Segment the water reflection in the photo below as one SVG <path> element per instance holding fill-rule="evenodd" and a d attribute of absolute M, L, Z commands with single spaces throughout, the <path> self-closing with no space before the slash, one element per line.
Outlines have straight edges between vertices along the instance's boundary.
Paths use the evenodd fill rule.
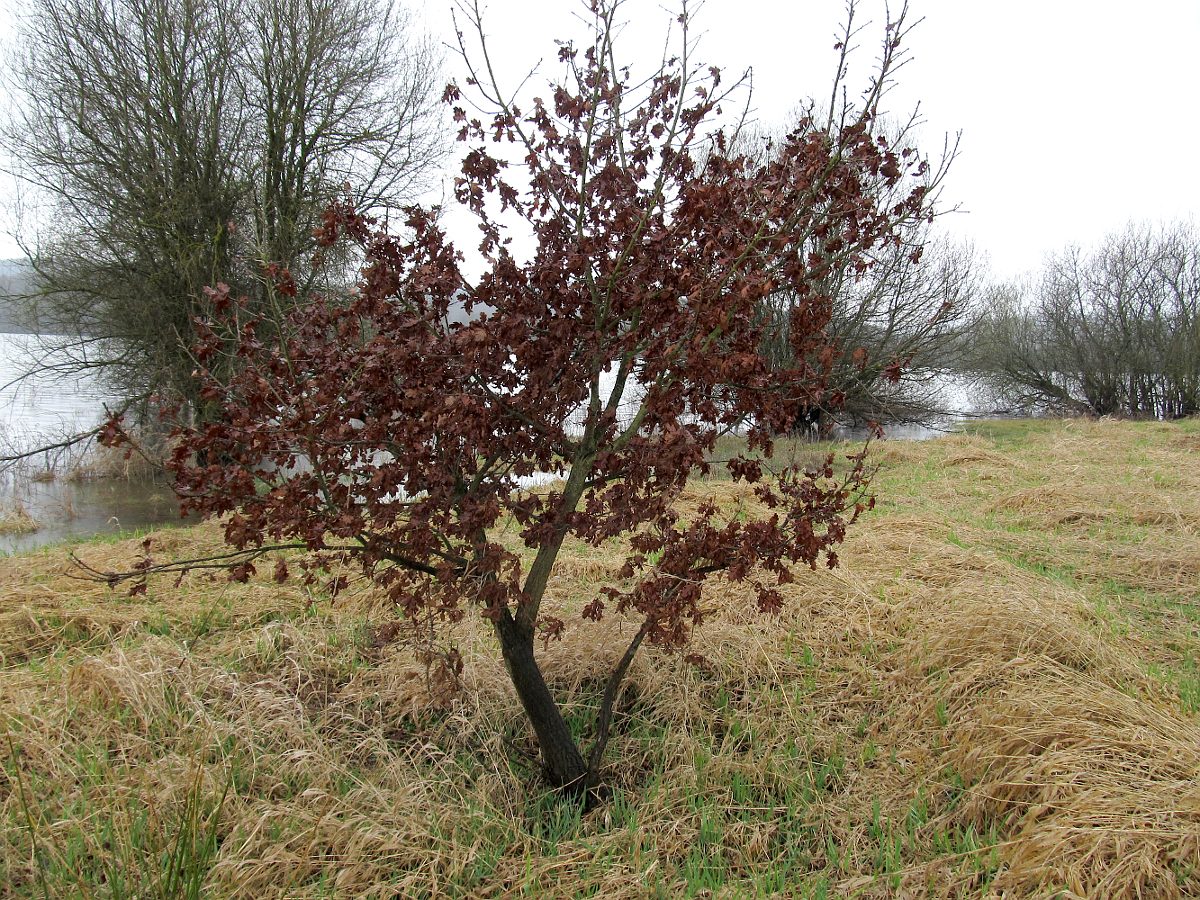
<path fill-rule="evenodd" d="M 0 436 L 9 444 L 42 435 L 60 435 L 90 427 L 102 420 L 104 401 L 108 399 L 93 376 L 81 374 L 46 374 L 27 376 L 28 371 L 39 369 L 39 365 L 65 361 L 65 357 L 46 357 L 40 337 L 33 335 L 0 333 Z"/>
<path fill-rule="evenodd" d="M 18 505 L 39 525 L 38 531 L 22 534 L 0 534 L 0 554 L 10 554 L 65 540 L 89 538 L 98 535 L 118 536 L 123 533 L 180 522 L 177 500 L 163 483 L 113 479 L 92 481 L 0 482 L 0 509 L 11 509 Z"/>
<path fill-rule="evenodd" d="M 76 460 L 69 454 L 48 454 L 33 458 L 23 469 L 0 478 L 0 515 L 20 508 L 39 526 L 37 531 L 23 534 L 0 534 L 0 554 L 9 554 L 65 540 L 112 535 L 179 522 L 178 506 L 170 490 L 161 483 L 120 479 L 98 480 L 73 480 L 67 477 Z M 94 379 L 87 376 L 21 378 L 40 359 L 40 340 L 34 335 L 0 333 L 0 450 L 25 450 L 92 426 L 102 418 L 105 395 Z M 49 469 L 55 476 L 52 480 L 38 481 Z"/>
<path fill-rule="evenodd" d="M 883 430 L 883 438 L 888 440 L 923 441 L 944 436 L 958 431 L 961 426 L 961 420 L 948 419 L 931 425 L 911 424 L 884 425 Z M 873 434 L 865 427 L 836 426 L 830 436 L 833 440 L 844 441 L 863 441 L 870 437 L 874 439 Z"/>

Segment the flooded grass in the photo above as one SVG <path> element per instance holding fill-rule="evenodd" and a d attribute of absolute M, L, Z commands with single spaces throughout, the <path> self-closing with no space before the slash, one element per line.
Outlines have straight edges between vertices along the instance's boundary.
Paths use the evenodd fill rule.
<path fill-rule="evenodd" d="M 0 537 L 7 536 L 17 536 L 35 533 L 40 528 L 38 523 L 28 512 L 20 501 L 13 501 L 0 506 Z"/>
<path fill-rule="evenodd" d="M 71 540 L 82 540 L 100 536 L 114 538 L 137 531 L 180 523 L 178 503 L 169 487 L 160 482 L 135 479 L 102 479 L 25 481 L 17 482 L 11 479 L 0 483 L 0 523 L 5 522 L 4 511 L 21 510 L 25 516 L 14 521 L 36 523 L 37 528 L 7 529 L 0 525 L 0 554 L 8 554 Z"/>
<path fill-rule="evenodd" d="M 460 681 L 423 662 L 419 645 L 378 643 L 376 627 L 389 618 L 374 590 L 360 584 L 335 600 L 291 582 L 154 579 L 146 595 L 132 598 L 74 578 L 62 549 L 46 548 L 0 561 L 0 865 L 12 896 L 161 896 L 161 886 L 210 897 L 591 897 L 1200 896 L 1199 556 L 1200 468 L 1195 465 L 1200 424 L 1067 423 L 1013 425 L 916 444 L 879 443 L 878 507 L 850 533 L 839 570 L 800 574 L 778 619 L 759 617 L 743 588 L 719 581 L 708 593 L 714 612 L 696 638 L 703 665 L 647 651 L 632 666 L 604 776 L 610 799 L 587 811 L 538 786 L 531 737 L 485 624 L 472 615 L 450 633 L 465 662 Z M 630 622 L 579 623 L 578 612 L 620 569 L 616 545 L 568 547 L 548 592 L 547 611 L 569 622 L 565 637 L 541 653 L 547 677 L 579 730 L 597 705 L 603 676 L 629 639 Z M 219 528 L 205 524 L 153 535 L 157 556 L 191 556 L 220 547 Z M 732 511 L 752 500 L 743 486 L 717 480 L 698 483 L 681 498 L 682 511 L 710 496 Z M 140 552 L 134 540 L 75 547 L 95 567 L 126 567 Z"/>

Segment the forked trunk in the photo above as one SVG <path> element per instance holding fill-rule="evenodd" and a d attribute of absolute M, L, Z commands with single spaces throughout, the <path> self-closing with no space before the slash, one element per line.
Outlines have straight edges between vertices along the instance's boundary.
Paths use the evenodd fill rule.
<path fill-rule="evenodd" d="M 585 788 L 587 768 L 582 755 L 545 681 L 535 658 L 533 634 L 526 634 L 510 617 L 504 616 L 495 626 L 510 677 L 537 736 L 546 777 L 552 785 L 569 792 L 581 791 Z"/>

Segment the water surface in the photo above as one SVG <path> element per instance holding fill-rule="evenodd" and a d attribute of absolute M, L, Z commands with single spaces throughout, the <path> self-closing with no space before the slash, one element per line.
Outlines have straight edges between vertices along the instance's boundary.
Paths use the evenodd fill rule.
<path fill-rule="evenodd" d="M 120 534 L 179 522 L 178 506 L 169 488 L 158 482 L 120 479 L 71 480 L 71 468 L 79 461 L 77 453 L 52 451 L 30 459 L 16 471 L 0 476 L 0 511 L 20 507 L 41 527 L 29 534 L 0 534 L 0 554 L 7 554 L 61 541 Z M 93 376 L 21 378 L 41 357 L 39 338 L 35 335 L 0 333 L 0 454 L 32 448 L 96 426 L 104 415 L 104 402 L 111 400 Z"/>
<path fill-rule="evenodd" d="M 18 482 L 9 479 L 0 485 L 0 508 L 9 508 L 18 503 L 40 526 L 37 531 L 25 534 L 0 534 L 0 556 L 63 541 L 84 539 L 102 535 L 116 537 L 129 532 L 140 531 L 180 521 L 177 501 L 168 487 L 160 483 L 119 479 L 104 479 L 88 481 Z"/>

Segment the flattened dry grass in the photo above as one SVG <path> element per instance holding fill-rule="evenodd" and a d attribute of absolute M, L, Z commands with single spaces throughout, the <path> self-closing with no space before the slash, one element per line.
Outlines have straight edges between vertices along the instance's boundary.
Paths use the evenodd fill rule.
<path fill-rule="evenodd" d="M 36 532 L 40 527 L 37 521 L 31 516 L 20 502 L 13 502 L 0 505 L 0 535 L 18 535 Z"/>
<path fill-rule="evenodd" d="M 330 599 L 263 579 L 239 586 L 202 578 L 153 582 L 147 596 L 130 599 L 68 577 L 61 549 L 0 561 L 0 720 L 9 739 L 0 749 L 0 867 L 14 896 L 442 897 L 509 896 L 935 896 L 1186 897 L 1200 895 L 1200 723 L 1189 697 L 1200 696 L 1200 588 L 1194 575 L 1200 496 L 1195 424 L 1067 423 L 1012 426 L 915 445 L 880 443 L 879 509 L 851 532 L 838 570 L 799 577 L 778 620 L 759 617 L 743 586 L 715 582 L 707 597 L 713 613 L 695 640 L 701 663 L 644 651 L 631 668 L 607 760 L 608 801 L 586 812 L 537 786 L 534 745 L 487 630 L 470 617 L 447 635 L 463 656 L 462 675 L 452 676 L 417 640 L 384 642 L 377 627 L 389 618 L 364 586 Z M 578 608 L 619 571 L 617 547 L 567 548 L 546 601 L 569 628 L 541 657 L 572 723 L 585 733 L 606 673 L 633 633 L 631 623 L 578 624 Z M 217 546 L 218 530 L 203 525 L 158 536 L 158 553 L 184 555 Z M 681 502 L 683 511 L 712 494 L 732 513 L 751 498 L 730 482 L 701 482 Z M 127 564 L 138 552 L 134 542 L 77 548 L 95 566 Z"/>

